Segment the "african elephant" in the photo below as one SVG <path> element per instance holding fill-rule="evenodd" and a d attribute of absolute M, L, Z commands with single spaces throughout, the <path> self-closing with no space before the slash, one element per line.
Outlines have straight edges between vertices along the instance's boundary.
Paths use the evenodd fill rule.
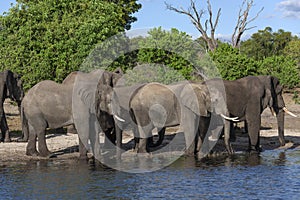
<path fill-rule="evenodd" d="M 145 153 L 147 150 L 145 137 L 146 138 L 151 136 L 151 131 L 155 128 L 161 129 L 165 127 L 175 126 L 180 124 L 183 128 L 187 151 L 188 154 L 197 152 L 201 147 L 200 143 L 204 140 L 206 133 L 199 134 L 199 131 L 207 131 L 209 127 L 205 127 L 201 130 L 199 128 L 199 121 L 202 117 L 209 118 L 211 113 L 213 112 L 226 118 L 231 120 L 231 118 L 226 117 L 227 111 L 225 102 L 221 94 L 217 89 L 213 91 L 212 87 L 208 88 L 207 85 L 200 83 L 190 83 L 185 82 L 171 85 L 165 85 L 157 83 L 149 83 L 139 88 L 132 96 L 129 104 L 131 116 L 138 127 L 138 133 L 140 138 L 142 138 L 139 147 L 139 152 Z M 193 141 L 199 137 L 200 137 L 196 147 Z"/>
<path fill-rule="evenodd" d="M 28 132 L 27 124 L 26 119 L 21 116 L 21 118 L 25 120 L 22 124 L 22 137 L 17 139 L 17 142 L 28 142 L 29 133 Z M 76 76 L 78 73 L 76 70 L 75 72 L 71 72 L 63 81 L 62 84 L 74 84 Z M 68 133 L 72 133 L 77 134 L 77 132 L 73 124 L 68 126 Z M 62 128 L 63 127 L 60 127 L 55 130 L 58 132 L 60 132 Z M 22 112 L 21 115 L 23 114 Z"/>
<path fill-rule="evenodd" d="M 129 111 L 129 101 L 133 93 L 140 87 L 145 84 L 137 84 L 130 86 L 126 86 L 122 83 L 117 83 L 118 81 L 122 82 L 119 76 L 119 79 L 115 79 L 112 85 L 114 86 L 109 86 L 106 84 L 98 83 L 97 89 L 95 98 L 96 106 L 95 105 L 97 118 L 100 124 L 101 128 L 104 132 L 107 138 L 111 140 L 115 138 L 117 149 L 120 150 L 122 146 L 122 132 L 125 130 L 131 130 L 136 134 L 136 124 L 132 120 Z M 159 140 L 155 143 L 153 143 L 153 140 L 148 140 L 149 144 L 154 147 L 161 144 L 164 136 L 165 129 L 163 129 L 158 132 L 159 136 Z M 135 149 L 137 152 L 137 146 L 139 143 L 139 139 L 135 138 L 136 145 Z M 113 135 L 110 134 L 113 133 Z"/>
<path fill-rule="evenodd" d="M 96 120 L 94 108 L 94 95 L 98 81 L 104 77 L 106 73 L 110 73 L 102 70 L 95 70 L 95 71 L 88 73 L 77 72 L 75 79 L 75 81 L 70 81 L 70 83 L 59 84 L 53 81 L 46 80 L 37 84 L 30 89 L 22 102 L 22 106 L 23 116 L 22 121 L 25 125 L 24 128 L 26 128 L 29 134 L 28 145 L 27 143 L 26 154 L 31 156 L 38 155 L 45 157 L 51 155 L 51 153 L 47 147 L 45 137 L 45 128 L 56 128 L 74 124 L 79 136 L 79 140 L 80 144 L 79 149 L 81 158 L 85 158 L 87 151 L 85 147 L 87 147 L 87 140 L 91 134 L 94 138 L 100 130 L 98 122 Z M 38 152 L 36 148 L 36 138 L 38 138 Z"/>
<path fill-rule="evenodd" d="M 226 99 L 227 106 L 230 116 L 235 117 L 240 121 L 244 121 L 248 124 L 249 146 L 249 151 L 256 152 L 260 152 L 259 141 L 259 134 L 261 122 L 261 114 L 266 107 L 274 108 L 275 105 L 278 100 L 274 99 L 274 95 L 273 95 L 271 90 L 263 84 L 259 77 L 252 76 L 248 76 L 243 78 L 232 81 L 223 80 L 221 83 L 219 79 L 214 79 L 205 81 L 210 84 L 219 85 L 216 87 L 225 87 L 225 90 L 223 90 L 223 95 Z M 230 122 L 226 121 L 224 130 L 227 135 L 230 131 Z M 224 138 L 226 143 L 230 144 L 229 137 Z M 231 151 L 228 153 L 233 153 L 231 146 L 229 144 Z"/>
<path fill-rule="evenodd" d="M 271 110 L 276 117 L 277 118 L 278 130 L 280 145 L 283 146 L 285 145 L 284 132 L 284 113 L 286 113 L 294 117 L 296 117 L 296 115 L 291 112 L 285 107 L 285 103 L 282 94 L 282 89 L 283 89 L 279 82 L 278 78 L 277 78 L 273 76 L 257 76 L 265 87 L 269 90 L 270 90 L 272 98 L 272 104 L 268 106 L 272 109 Z"/>
<path fill-rule="evenodd" d="M 23 92 L 22 82 L 19 75 L 9 70 L 7 70 L 3 72 L 0 72 L 0 97 L 1 101 L 0 106 L 0 126 L 2 134 L 1 141 L 2 142 L 11 142 L 10 137 L 9 130 L 6 119 L 3 106 L 4 101 L 6 98 L 10 98 L 12 100 L 17 102 L 19 108 L 20 108 L 21 102 L 24 96 L 24 90 Z"/>

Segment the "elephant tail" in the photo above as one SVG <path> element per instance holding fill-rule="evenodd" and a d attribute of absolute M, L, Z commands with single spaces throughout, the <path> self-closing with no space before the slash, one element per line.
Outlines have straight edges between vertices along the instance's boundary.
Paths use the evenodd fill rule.
<path fill-rule="evenodd" d="M 27 142 L 28 140 L 29 134 L 29 130 L 28 121 L 24 112 L 24 108 L 22 104 L 21 106 L 21 115 L 22 131 L 22 137 L 17 139 L 18 142 Z"/>

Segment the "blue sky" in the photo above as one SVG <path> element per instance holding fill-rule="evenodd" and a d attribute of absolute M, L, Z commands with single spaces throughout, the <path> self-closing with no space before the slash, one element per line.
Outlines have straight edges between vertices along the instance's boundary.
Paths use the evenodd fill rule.
<path fill-rule="evenodd" d="M 249 24 L 249 27 L 256 26 L 257 27 L 246 32 L 244 35 L 250 35 L 268 26 L 272 27 L 273 31 L 277 31 L 279 29 L 284 29 L 285 31 L 289 31 L 296 35 L 300 36 L 300 0 L 254 0 L 254 6 L 251 10 L 250 17 L 254 17 L 263 6 L 265 8 L 256 20 Z M 194 37 L 200 36 L 199 32 L 196 29 L 191 23 L 188 17 L 166 9 L 165 2 L 179 8 L 181 7 L 187 9 L 189 5 L 190 0 L 142 0 L 138 1 L 142 4 L 142 9 L 134 15 L 138 18 L 138 21 L 132 24 L 132 29 L 145 29 L 162 26 L 165 29 L 176 28 L 182 31 L 186 32 Z M 211 3 L 214 13 L 221 7 L 221 14 L 219 23 L 216 32 L 217 36 L 225 37 L 230 37 L 233 32 L 239 9 L 243 1 L 244 0 L 211 0 Z M 10 4 L 16 2 L 13 0 L 0 0 L 0 14 L 8 10 L 11 6 Z M 206 0 L 196 0 L 198 8 L 206 9 Z"/>

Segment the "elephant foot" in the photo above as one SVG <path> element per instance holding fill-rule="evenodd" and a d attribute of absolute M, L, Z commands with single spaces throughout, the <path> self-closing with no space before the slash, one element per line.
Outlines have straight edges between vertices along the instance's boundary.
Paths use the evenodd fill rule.
<path fill-rule="evenodd" d="M 138 148 L 137 153 L 141 154 L 145 153 L 149 153 L 148 152 L 146 149 L 142 148 Z"/>
<path fill-rule="evenodd" d="M 39 156 L 44 157 L 52 158 L 57 157 L 54 153 L 53 155 L 50 151 L 40 151 Z"/>
<path fill-rule="evenodd" d="M 11 139 L 9 138 L 5 138 L 4 141 L 6 143 L 11 142 Z"/>
<path fill-rule="evenodd" d="M 78 159 L 81 160 L 88 160 L 88 156 L 86 154 L 84 155 L 80 155 Z"/>
<path fill-rule="evenodd" d="M 258 153 L 262 152 L 262 148 L 261 147 L 251 146 L 250 148 L 249 146 L 248 153 L 249 151 L 250 155 L 255 154 L 260 154 Z"/>
<path fill-rule="evenodd" d="M 39 152 L 35 150 L 27 150 L 26 153 L 27 156 L 31 156 L 35 157 L 39 156 Z"/>
<path fill-rule="evenodd" d="M 286 141 L 284 140 L 282 141 L 280 141 L 280 146 L 285 146 L 286 145 Z"/>

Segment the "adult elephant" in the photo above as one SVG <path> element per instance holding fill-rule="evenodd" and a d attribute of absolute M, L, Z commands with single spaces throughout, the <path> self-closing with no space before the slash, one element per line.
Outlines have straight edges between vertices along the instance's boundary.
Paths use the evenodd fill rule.
<path fill-rule="evenodd" d="M 200 83 L 189 83 L 185 82 L 171 85 L 165 85 L 157 83 L 149 83 L 139 88 L 131 97 L 129 105 L 132 117 L 138 128 L 138 133 L 141 141 L 139 145 L 139 152 L 143 153 L 148 152 L 146 142 L 146 138 L 151 137 L 151 131 L 155 128 L 161 129 L 167 127 L 182 125 L 184 133 L 187 151 L 188 154 L 192 154 L 199 151 L 209 126 L 209 123 L 204 126 L 199 127 L 199 121 L 202 118 L 210 118 L 212 112 L 222 116 L 227 119 L 233 120 L 233 119 L 226 117 L 227 111 L 225 102 L 220 92 L 207 85 Z M 198 138 L 200 137 L 196 147 L 194 144 L 194 140 Z"/>
<path fill-rule="evenodd" d="M 122 147 L 122 132 L 125 130 L 129 130 L 133 131 L 134 135 L 136 136 L 137 129 L 136 125 L 132 120 L 129 110 L 129 102 L 131 97 L 135 92 L 139 88 L 145 84 L 134 84 L 130 86 L 124 86 L 121 79 L 115 79 L 111 87 L 106 84 L 98 83 L 95 99 L 96 105 L 96 112 L 97 118 L 101 127 L 107 138 L 111 140 L 116 142 L 117 149 L 120 151 Z M 147 140 L 152 147 L 159 146 L 162 142 L 164 136 L 165 128 L 158 131 L 159 136 L 159 140 L 155 143 L 153 143 L 153 140 Z M 138 151 L 139 139 L 135 136 L 135 150 Z M 116 143 L 112 142 L 114 146 Z"/>
<path fill-rule="evenodd" d="M 45 128 L 57 128 L 74 124 L 79 135 L 80 149 L 80 158 L 86 158 L 87 134 L 91 134 L 95 137 L 99 130 L 94 116 L 93 118 L 94 104 L 94 93 L 99 79 L 103 79 L 108 72 L 101 70 L 96 70 L 87 74 L 79 72 L 76 75 L 75 81 L 70 81 L 69 83 L 59 84 L 53 81 L 46 80 L 39 83 L 30 89 L 22 102 L 22 108 L 23 114 L 22 121 L 26 130 L 22 131 L 28 131 L 29 137 L 26 152 L 27 155 L 32 156 L 37 155 L 45 157 L 50 156 L 51 154 L 47 147 L 45 137 Z M 38 152 L 36 146 L 36 137 L 38 140 Z"/>
<path fill-rule="evenodd" d="M 218 87 L 225 87 L 225 90 L 223 90 L 223 96 L 226 97 L 226 100 L 228 111 L 232 117 L 237 117 L 239 121 L 245 121 L 247 125 L 248 129 L 249 141 L 249 146 L 248 150 L 252 152 L 257 152 L 261 151 L 259 144 L 259 135 L 261 123 L 261 114 L 265 108 L 269 107 L 277 113 L 284 109 L 284 103 L 280 92 L 273 89 L 274 85 L 278 86 L 276 82 L 276 78 L 268 76 L 264 77 L 248 76 L 243 78 L 232 81 L 223 80 L 221 83 L 219 79 L 208 80 L 207 83 L 218 85 Z M 225 122 L 225 132 L 230 133 L 230 122 Z M 278 116 L 279 121 L 282 120 L 282 115 L 280 113 Z M 230 144 L 228 136 L 225 140 L 225 142 Z M 282 129 L 283 127 L 282 121 L 279 123 Z M 233 153 L 231 146 L 229 153 Z"/>
<path fill-rule="evenodd" d="M 294 117 L 298 117 L 296 115 L 291 112 L 286 108 L 284 100 L 282 95 L 283 87 L 281 86 L 278 78 L 273 76 L 257 76 L 262 83 L 265 87 L 266 89 L 270 90 L 272 98 L 272 104 L 270 105 L 271 111 L 272 111 L 274 116 L 276 116 L 277 120 L 278 128 L 279 141 L 281 146 L 285 146 L 284 131 L 284 121 L 285 113 L 286 113 Z"/>
<path fill-rule="evenodd" d="M 7 123 L 5 114 L 3 106 L 4 101 L 7 97 L 16 102 L 17 102 L 19 108 L 20 108 L 21 102 L 24 96 L 24 93 L 21 79 L 19 75 L 9 70 L 7 70 L 3 72 L 0 72 L 0 97 L 1 101 L 0 106 L 0 126 L 2 134 L 1 141 L 2 142 L 11 142 L 9 130 Z"/>

